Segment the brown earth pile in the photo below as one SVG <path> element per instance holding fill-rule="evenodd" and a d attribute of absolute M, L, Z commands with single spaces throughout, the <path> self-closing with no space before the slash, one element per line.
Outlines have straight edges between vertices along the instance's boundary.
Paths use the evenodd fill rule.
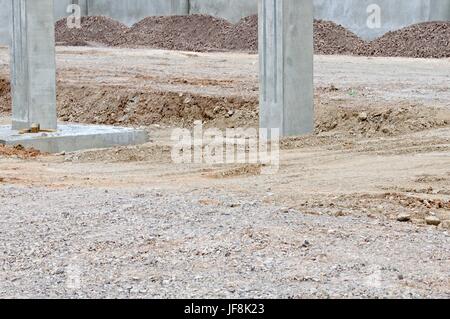
<path fill-rule="evenodd" d="M 235 51 L 239 51 L 258 52 L 258 15 L 253 15 L 244 18 L 240 20 L 237 24 L 233 25 L 228 31 L 226 35 L 226 41 L 225 46 L 228 50 Z"/>
<path fill-rule="evenodd" d="M 257 98 L 228 97 L 214 97 L 195 94 L 160 91 L 146 91 L 132 90 L 125 88 L 74 88 L 58 88 L 57 96 L 58 114 L 60 119 L 64 121 L 94 124 L 125 125 L 132 125 L 136 126 L 157 124 L 175 126 L 191 126 L 195 121 L 200 120 L 215 126 L 229 125 L 233 126 L 233 122 L 244 126 L 248 123 L 256 123 L 258 103 Z"/>
<path fill-rule="evenodd" d="M 235 127 L 256 127 L 258 123 L 259 109 L 258 98 L 228 97 L 214 97 L 199 94 L 133 90 L 117 88 L 63 88 L 58 90 L 58 113 L 61 120 L 73 122 L 79 122 L 91 124 L 130 125 L 136 126 L 157 124 L 169 126 L 191 127 L 195 121 L 202 120 L 206 127 L 230 128 Z M 366 106 L 338 107 L 321 100 L 321 89 L 317 88 L 315 102 L 316 109 L 315 130 L 316 134 L 325 133 L 364 136 L 368 137 L 381 136 L 393 136 L 413 132 L 417 132 L 450 125 L 450 111 L 430 108 L 415 104 L 393 102 L 381 107 Z"/>
<path fill-rule="evenodd" d="M 224 49 L 226 35 L 233 25 L 226 20 L 206 15 L 190 15 L 187 16 L 148 17 L 135 24 L 126 32 L 115 39 L 113 44 L 117 46 L 134 47 L 142 46 L 147 47 L 164 49 L 190 51 L 215 51 Z"/>
<path fill-rule="evenodd" d="M 206 15 L 191 15 L 186 16 L 147 17 L 130 28 L 116 21 L 106 17 L 82 17 L 82 29 L 67 29 L 66 19 L 59 20 L 56 25 L 56 33 L 57 43 L 67 45 L 101 45 L 125 47 L 142 47 L 202 52 L 215 51 L 234 51 L 257 52 L 258 48 L 258 19 L 257 15 L 246 17 L 236 24 L 232 24 L 226 20 Z M 450 22 L 430 22 L 417 24 L 397 31 L 390 32 L 382 37 L 371 42 L 366 42 L 353 33 L 342 26 L 330 21 L 316 20 L 314 24 L 314 43 L 315 53 L 329 55 L 335 54 L 350 55 L 419 57 L 428 58 L 441 58 L 450 57 Z"/>
<path fill-rule="evenodd" d="M 46 155 L 46 154 L 32 148 L 27 149 L 20 145 L 14 146 L 10 146 L 0 145 L 0 157 L 17 157 L 22 159 L 26 159 L 35 158 L 42 155 Z M 4 178 L 0 177 L 0 182 L 2 182 Z"/>
<path fill-rule="evenodd" d="M 390 56 L 424 58 L 445 58 L 450 57 L 450 22 L 427 22 L 410 26 L 397 31 L 389 32 L 383 36 L 371 42 L 366 54 L 374 56 Z"/>
<path fill-rule="evenodd" d="M 316 20 L 314 23 L 314 49 L 316 54 L 331 55 L 337 54 L 342 55 L 352 55 L 363 54 L 366 52 L 368 44 L 352 32 L 342 26 L 330 21 Z"/>
<path fill-rule="evenodd" d="M 330 21 L 314 20 L 314 49 L 316 54 L 332 55 L 333 54 L 352 55 L 366 52 L 368 44 L 356 35 L 342 26 Z M 230 28 L 226 38 L 225 48 L 233 51 L 242 51 L 257 52 L 258 48 L 258 15 L 253 15 L 245 18 Z"/>
<path fill-rule="evenodd" d="M 368 137 L 383 136 L 394 136 L 412 132 L 419 132 L 434 128 L 447 127 L 450 123 L 450 113 L 446 110 L 427 108 L 420 105 L 405 103 L 403 105 L 396 103 L 380 107 L 340 107 L 325 105 L 319 105 L 316 108 L 316 133 L 328 133 L 326 132 L 345 134 Z"/>
<path fill-rule="evenodd" d="M 69 28 L 67 24 L 67 19 L 62 19 L 56 22 L 55 29 L 56 44 L 75 46 L 98 45 L 111 45 L 115 39 L 119 37 L 124 33 L 128 31 L 128 27 L 125 25 L 111 18 L 102 16 L 90 16 L 81 18 L 81 28 Z"/>
<path fill-rule="evenodd" d="M 0 113 L 10 112 L 11 108 L 11 102 L 10 87 L 10 83 L 7 79 L 0 78 Z"/>

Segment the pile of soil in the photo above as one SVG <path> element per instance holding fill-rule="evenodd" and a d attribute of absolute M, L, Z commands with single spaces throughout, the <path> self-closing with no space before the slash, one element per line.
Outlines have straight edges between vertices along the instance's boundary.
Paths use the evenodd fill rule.
<path fill-rule="evenodd" d="M 314 50 L 316 54 L 331 55 L 337 54 L 346 55 L 364 54 L 368 48 L 368 44 L 352 32 L 342 26 L 330 21 L 318 20 L 314 20 Z M 226 37 L 226 41 L 225 48 L 231 51 L 239 51 L 258 52 L 258 15 L 253 15 L 244 18 L 238 23 L 231 27 Z"/>
<path fill-rule="evenodd" d="M 7 79 L 0 78 L 0 114 L 3 113 L 10 112 L 11 110 L 11 100 L 10 87 L 10 83 Z"/>
<path fill-rule="evenodd" d="M 231 128 L 236 127 L 254 127 L 258 126 L 259 106 L 257 97 L 214 97 L 199 94 L 151 91 L 144 91 L 115 88 L 90 89 L 86 88 L 64 88 L 58 91 L 58 113 L 61 120 L 95 124 L 124 125 L 132 125 L 136 126 L 157 124 L 165 126 L 171 126 L 192 127 L 194 121 L 203 120 L 205 127 Z M 316 134 L 338 134 L 370 137 L 381 136 L 394 136 L 412 132 L 417 132 L 440 127 L 448 127 L 450 123 L 450 111 L 443 109 L 433 109 L 414 104 L 393 102 L 382 107 L 367 106 L 343 107 L 334 106 L 322 101 L 320 96 L 316 96 L 315 103 L 316 109 L 315 130 Z"/>
<path fill-rule="evenodd" d="M 446 110 L 440 109 L 427 108 L 421 105 L 410 104 L 406 103 L 403 105 L 395 104 L 379 107 L 338 107 L 326 105 L 319 105 L 316 108 L 316 133 L 337 133 L 348 134 L 356 136 L 372 137 L 381 136 L 395 136 L 407 133 L 424 131 L 433 128 L 448 127 L 450 124 L 450 112 Z"/>
<path fill-rule="evenodd" d="M 128 27 L 125 25 L 111 18 L 102 16 L 90 16 L 81 18 L 81 28 L 70 28 L 68 27 L 66 18 L 56 21 L 55 30 L 56 43 L 60 45 L 80 46 L 95 45 L 104 45 L 108 46 L 113 44 L 114 40 L 128 31 Z"/>
<path fill-rule="evenodd" d="M 202 120 L 206 127 L 230 128 L 235 127 L 254 127 L 258 125 L 259 107 L 257 97 L 215 97 L 197 94 L 169 92 L 132 90 L 125 88 L 97 88 L 75 87 L 58 87 L 57 94 L 58 118 L 63 121 L 96 124 L 135 126 L 158 124 L 165 126 L 171 126 L 192 127 L 194 121 Z M 416 105 L 392 103 L 383 107 L 337 107 L 321 101 L 320 94 L 315 97 L 316 110 L 315 129 L 316 134 L 329 134 L 360 135 L 369 137 L 378 136 L 393 136 L 410 132 L 416 132 L 450 125 L 450 112 L 444 110 L 427 108 L 420 105 Z M 11 108 L 10 102 L 0 102 L 0 112 L 7 114 Z"/>
<path fill-rule="evenodd" d="M 128 31 L 116 37 L 113 43 L 115 46 L 134 47 L 142 46 L 147 47 L 164 49 L 188 51 L 214 51 L 227 49 L 224 47 L 226 35 L 233 25 L 226 20 L 206 15 L 190 15 L 187 16 L 148 17 L 132 26 Z"/>
<path fill-rule="evenodd" d="M 340 55 L 353 55 L 364 54 L 368 47 L 367 43 L 355 34 L 342 26 L 330 21 L 316 20 L 314 23 L 314 50 L 316 54 L 331 55 L 339 54 Z"/>
<path fill-rule="evenodd" d="M 231 27 L 226 35 L 226 40 L 225 46 L 228 50 L 233 51 L 239 51 L 258 52 L 258 15 L 252 15 L 242 19 L 236 24 Z"/>
<path fill-rule="evenodd" d="M 123 24 L 107 17 L 83 17 L 81 21 L 82 29 L 68 29 L 66 19 L 59 20 L 56 24 L 56 38 L 58 44 L 71 45 L 99 45 L 123 47 L 141 47 L 201 52 L 216 51 L 234 51 L 257 52 L 258 48 L 258 17 L 255 15 L 244 18 L 235 25 L 224 19 L 214 17 L 207 15 L 148 17 L 129 28 Z M 443 58 L 450 57 L 450 22 L 430 22 L 417 24 L 397 31 L 390 32 L 380 38 L 370 42 L 364 41 L 355 34 L 342 26 L 330 21 L 314 20 L 314 46 L 316 54 L 333 55 L 392 56 L 427 58 Z"/>
<path fill-rule="evenodd" d="M 46 154 L 32 148 L 28 149 L 26 149 L 22 146 L 21 145 L 13 146 L 9 146 L 1 145 L 0 143 L 0 157 L 17 157 L 22 159 L 26 159 L 35 158 L 42 155 L 46 155 Z M 3 180 L 0 176 L 0 183 Z"/>
<path fill-rule="evenodd" d="M 220 127 L 246 126 L 256 124 L 258 117 L 257 111 L 258 107 L 258 98 L 229 97 L 215 97 L 186 93 L 181 93 L 162 91 L 144 91 L 115 88 L 74 88 L 59 88 L 57 94 L 58 117 L 64 121 L 93 124 L 126 125 L 136 126 L 157 124 L 169 126 L 191 127 L 195 121 L 202 120 L 208 125 Z"/>
<path fill-rule="evenodd" d="M 427 58 L 445 58 L 450 57 L 450 22 L 426 22 L 407 27 L 397 31 L 389 32 L 383 36 L 371 42 L 365 54 L 371 56 L 404 57 Z"/>

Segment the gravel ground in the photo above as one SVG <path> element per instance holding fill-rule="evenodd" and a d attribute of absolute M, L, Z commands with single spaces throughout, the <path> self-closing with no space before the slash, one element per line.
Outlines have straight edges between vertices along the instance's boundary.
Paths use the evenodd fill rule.
<path fill-rule="evenodd" d="M 1 185 L 0 192 L 2 222 L 0 226 L 0 297 L 68 297 L 132 298 L 215 297 L 279 297 L 283 298 L 328 297 L 402 297 L 406 298 L 427 297 L 450 298 L 450 238 L 448 233 L 432 227 L 418 228 L 408 224 L 382 221 L 368 218 L 316 216 L 272 206 L 235 195 L 200 189 L 192 193 L 172 193 L 165 191 L 110 190 L 94 188 L 44 188 Z"/>

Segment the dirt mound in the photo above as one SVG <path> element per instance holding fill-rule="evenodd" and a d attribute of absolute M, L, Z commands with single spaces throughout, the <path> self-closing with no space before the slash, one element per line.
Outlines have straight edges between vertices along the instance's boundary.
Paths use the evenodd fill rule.
<path fill-rule="evenodd" d="M 128 27 L 125 25 L 111 18 L 102 16 L 90 16 L 81 18 L 81 28 L 69 28 L 67 25 L 67 19 L 65 18 L 56 22 L 55 29 L 55 35 L 57 44 L 73 46 L 98 45 L 111 45 L 114 40 L 122 34 L 128 31 Z"/>
<path fill-rule="evenodd" d="M 10 146 L 0 145 L 0 157 L 17 157 L 22 159 L 26 159 L 35 158 L 42 155 L 46 154 L 41 152 L 32 148 L 26 150 L 23 146 L 19 145 L 15 146 Z M 0 176 L 0 181 L 1 183 L 2 179 Z"/>
<path fill-rule="evenodd" d="M 0 114 L 2 113 L 9 112 L 11 109 L 11 100 L 10 87 L 10 83 L 8 80 L 0 78 Z"/>
<path fill-rule="evenodd" d="M 192 94 L 187 94 L 171 92 L 149 91 L 144 92 L 126 89 L 114 88 L 91 89 L 85 88 L 64 88 L 58 90 L 58 113 L 61 120 L 65 121 L 95 124 L 124 125 L 147 125 L 158 124 L 172 126 L 190 126 L 197 120 L 201 120 L 210 125 L 218 126 L 231 125 L 247 126 L 257 122 L 257 111 L 258 101 L 256 97 L 247 99 L 239 97 L 228 98 L 224 97 L 214 97 Z"/>
<path fill-rule="evenodd" d="M 232 24 L 223 19 L 213 17 L 206 15 L 192 15 L 188 16 L 147 17 L 134 25 L 126 32 L 115 38 L 114 45 L 118 46 L 133 47 L 137 47 L 141 46 L 154 48 L 189 51 L 211 51 L 224 50 L 226 34 L 232 26 Z"/>
<path fill-rule="evenodd" d="M 197 94 L 156 91 L 142 91 L 119 88 L 58 87 L 57 96 L 57 102 L 59 119 L 63 121 L 94 124 L 125 125 L 134 126 L 158 124 L 165 126 L 174 126 L 191 127 L 196 120 L 202 120 L 207 127 L 252 127 L 258 125 L 258 98 L 228 97 L 214 97 Z M 316 134 L 339 134 L 371 137 L 378 136 L 393 136 L 412 132 L 416 132 L 450 125 L 450 112 L 443 109 L 436 109 L 428 108 L 418 105 L 391 103 L 382 107 L 370 106 L 365 107 L 357 106 L 338 107 L 322 101 L 318 94 L 315 100 L 316 109 L 315 130 Z M 6 114 L 11 112 L 11 102 L 2 99 L 0 94 L 0 112 Z M 0 81 L 0 87 L 8 87 L 8 82 Z"/>
<path fill-rule="evenodd" d="M 330 21 L 316 20 L 314 23 L 314 48 L 316 54 L 331 55 L 335 54 L 346 55 L 352 55 L 363 54 L 366 52 L 368 44 L 352 32 L 342 26 Z"/>
<path fill-rule="evenodd" d="M 226 97 L 215 97 L 193 94 L 184 94 L 172 92 L 147 91 L 143 92 L 134 90 L 115 88 L 90 89 L 82 88 L 65 88 L 58 91 L 58 112 L 61 120 L 95 124 L 126 125 L 132 125 L 136 126 L 158 124 L 165 126 L 174 126 L 191 127 L 196 120 L 202 120 L 206 127 L 230 128 L 235 127 L 254 127 L 258 125 L 258 98 Z M 413 132 L 417 132 L 450 125 L 450 113 L 446 110 L 427 108 L 421 105 L 393 102 L 383 106 L 350 106 L 342 107 L 331 105 L 316 98 L 315 103 L 316 107 L 315 134 L 338 134 L 369 137 L 384 136 L 394 136 Z"/>
<path fill-rule="evenodd" d="M 450 57 L 450 22 L 427 22 L 410 26 L 397 31 L 389 32 L 380 38 L 371 42 L 369 48 L 366 52 L 367 55 L 378 56 L 394 56 L 403 57 L 426 58 L 445 58 Z"/>
<path fill-rule="evenodd" d="M 233 51 L 235 50 L 239 51 L 258 52 L 258 15 L 252 15 L 242 19 L 236 24 L 231 27 L 226 35 L 226 40 L 225 47 L 229 50 Z"/>
<path fill-rule="evenodd" d="M 443 109 L 433 109 L 424 107 L 420 105 L 411 105 L 407 104 L 403 105 L 394 104 L 383 107 L 373 107 L 361 108 L 350 107 L 346 108 L 327 106 L 320 106 L 316 108 L 316 133 L 327 133 L 327 132 L 348 134 L 352 135 L 369 137 L 380 136 L 393 136 L 413 132 L 418 132 L 433 128 L 444 127 L 450 125 L 450 112 Z"/>
<path fill-rule="evenodd" d="M 66 19 L 59 20 L 56 24 L 56 38 L 58 44 L 71 45 L 101 45 L 125 47 L 141 47 L 201 52 L 216 51 L 234 51 L 257 52 L 258 48 L 258 16 L 254 15 L 243 18 L 237 24 L 233 24 L 224 19 L 214 17 L 207 15 L 191 15 L 187 16 L 171 16 L 147 17 L 129 28 L 123 24 L 107 17 L 100 16 L 82 17 L 82 29 L 68 29 Z M 382 37 L 371 42 L 366 42 L 344 27 L 331 21 L 314 20 L 314 46 L 316 54 L 333 55 L 394 56 L 428 58 L 441 58 L 450 57 L 450 22 L 430 22 L 417 24 L 397 31 L 390 32 Z"/>

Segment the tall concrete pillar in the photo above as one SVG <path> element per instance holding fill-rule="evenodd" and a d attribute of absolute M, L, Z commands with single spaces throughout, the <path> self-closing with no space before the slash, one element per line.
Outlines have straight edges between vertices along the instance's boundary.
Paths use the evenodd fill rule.
<path fill-rule="evenodd" d="M 281 136 L 303 135 L 314 131 L 313 79 L 313 0 L 259 0 L 259 43 L 260 65 L 260 124 L 262 128 L 279 128 Z"/>
<path fill-rule="evenodd" d="M 42 129 L 56 129 L 57 125 L 56 103 L 55 46 L 54 33 L 53 0 L 12 0 L 12 15 L 11 32 L 12 36 L 11 51 L 11 76 L 13 105 L 12 110 L 12 128 L 16 130 L 30 127 L 32 123 L 40 124 Z"/>

